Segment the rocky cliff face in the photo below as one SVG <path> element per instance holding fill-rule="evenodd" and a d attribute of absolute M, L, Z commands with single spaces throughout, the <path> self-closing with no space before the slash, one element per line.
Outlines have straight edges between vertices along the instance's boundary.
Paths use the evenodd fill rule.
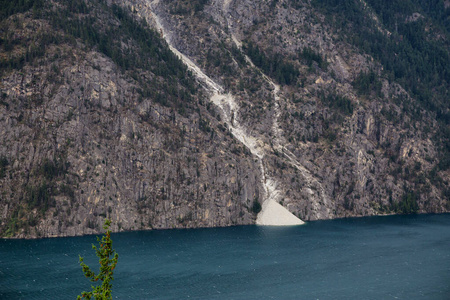
<path fill-rule="evenodd" d="M 31 237 L 78 235 L 98 232 L 105 217 L 112 219 L 116 230 L 238 225 L 255 223 L 271 202 L 280 205 L 302 220 L 413 212 L 445 212 L 449 210 L 449 170 L 441 154 L 448 146 L 447 125 L 437 116 L 449 114 L 444 92 L 437 93 L 433 103 L 445 103 L 438 112 L 423 105 L 401 80 L 389 75 L 382 61 L 348 41 L 345 29 L 335 27 L 331 21 L 338 18 L 313 1 L 156 1 L 122 0 L 111 3 L 74 1 L 46 1 L 2 16 L 0 131 L 3 139 L 0 145 L 0 204 L 2 236 Z M 360 13 L 373 21 L 371 29 L 386 37 L 393 36 L 367 2 Z"/>

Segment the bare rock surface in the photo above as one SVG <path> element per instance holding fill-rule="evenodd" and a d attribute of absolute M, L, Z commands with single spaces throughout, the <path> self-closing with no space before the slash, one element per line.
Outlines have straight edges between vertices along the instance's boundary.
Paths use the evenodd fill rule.
<path fill-rule="evenodd" d="M 308 1 L 258 1 L 244 0 L 174 1 L 116 0 L 106 4 L 86 3 L 88 9 L 74 9 L 69 18 L 87 18 L 90 12 L 98 17 L 91 27 L 100 38 L 91 38 L 88 33 L 73 34 L 51 18 L 33 15 L 31 11 L 15 14 L 1 21 L 0 37 L 14 46 L 2 45 L 0 56 L 10 61 L 10 66 L 2 65 L 0 115 L 0 234 L 9 237 L 42 237 L 79 235 L 99 232 L 104 218 L 111 218 L 114 231 L 126 230 L 206 227 L 269 223 L 268 210 L 290 225 L 321 219 L 405 213 L 406 206 L 418 213 L 449 212 L 449 169 L 438 169 L 440 158 L 437 137 L 441 130 L 434 114 L 422 108 L 404 87 L 384 75 L 383 66 L 373 57 L 346 41 L 335 28 L 331 28 L 325 16 Z M 119 5 L 141 28 L 153 29 L 153 44 L 146 49 L 135 33 L 121 31 L 131 23 L 113 5 Z M 365 3 L 368 18 L 374 21 L 374 29 L 387 36 L 391 34 Z M 70 9 L 59 1 L 50 1 L 45 11 L 57 14 Z M 101 43 L 102 32 L 118 32 L 111 50 Z M 362 93 L 357 84 L 362 76 L 370 76 L 374 85 Z M 406 22 L 416 22 L 424 17 L 416 13 L 405 18 Z M 147 58 L 142 51 L 156 48 L 158 54 Z M 28 45 L 36 45 L 35 53 Z"/>

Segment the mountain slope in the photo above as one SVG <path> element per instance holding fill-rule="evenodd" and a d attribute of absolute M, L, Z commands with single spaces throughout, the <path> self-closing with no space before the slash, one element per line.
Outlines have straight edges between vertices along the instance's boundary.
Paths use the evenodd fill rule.
<path fill-rule="evenodd" d="M 161 1 L 119 0 L 114 3 L 74 1 L 29 1 L 22 6 L 3 6 L 1 40 L 2 99 L 0 103 L 0 128 L 5 142 L 0 146 L 1 226 L 2 236 L 41 236 L 72 235 L 96 232 L 104 217 L 112 218 L 118 230 L 251 224 L 263 219 L 275 205 L 305 220 L 392 213 L 443 212 L 450 210 L 449 167 L 449 47 L 448 2 L 432 0 L 428 6 L 419 1 L 396 1 L 384 6 L 375 1 L 350 1 L 344 6 L 333 0 L 223 1 Z"/>
<path fill-rule="evenodd" d="M 360 45 L 345 42 L 370 31 L 379 32 L 389 38 L 389 34 L 367 3 L 352 1 L 347 9 L 355 11 L 359 19 L 346 14 L 349 30 L 329 21 L 340 16 L 333 12 L 333 3 L 281 1 L 258 3 L 251 1 L 209 1 L 199 6 L 197 2 L 153 1 L 153 7 L 135 0 L 132 4 L 143 17 L 151 15 L 144 8 L 155 11 L 164 25 L 172 44 L 192 59 L 212 77 L 240 100 L 240 120 L 244 121 L 255 138 L 274 148 L 271 166 L 275 174 L 284 163 L 287 169 L 278 175 L 283 186 L 284 201 L 303 218 L 308 219 L 364 214 L 421 211 L 441 211 L 447 209 L 448 189 L 448 103 L 447 90 L 441 88 L 448 86 L 447 65 L 432 66 L 438 87 L 429 82 L 424 88 L 401 87 L 406 79 L 389 71 L 374 57 Z M 395 71 L 412 57 L 429 50 L 411 47 L 409 40 L 398 44 L 399 49 L 413 48 L 394 67 Z M 443 42 L 429 46 L 438 49 L 435 61 L 445 62 L 448 56 L 447 39 L 443 34 Z M 295 170 L 300 171 L 298 163 L 315 177 L 314 182 L 304 174 L 295 175 Z M 418 77 L 430 63 L 417 61 Z M 429 99 L 419 98 L 428 91 L 438 91 Z M 282 86 L 274 97 L 273 80 Z M 359 33 L 355 28 L 364 22 L 368 25 Z M 386 49 L 393 56 L 399 56 L 391 49 Z M 287 149 L 291 153 L 281 153 L 280 149 Z M 375 49 L 376 41 L 368 44 Z M 315 212 L 313 206 L 323 210 Z M 319 185 L 326 191 L 324 196 Z M 311 189 L 312 181 L 317 185 Z"/>
<path fill-rule="evenodd" d="M 13 15 L 2 21 L 3 57 L 2 89 L 3 95 L 0 115 L 2 142 L 0 152 L 3 159 L 1 185 L 2 236 L 41 236 L 76 235 L 95 232 L 101 228 L 102 218 L 109 217 L 114 221 L 116 230 L 194 226 L 219 226 L 251 223 L 255 217 L 250 207 L 257 191 L 253 163 L 246 153 L 225 131 L 217 129 L 217 122 L 209 112 L 201 92 L 183 64 L 172 54 L 156 32 L 137 22 L 117 6 L 109 6 L 101 2 L 62 1 L 47 3 L 36 13 L 32 11 Z M 223 149 L 236 149 L 233 153 Z"/>

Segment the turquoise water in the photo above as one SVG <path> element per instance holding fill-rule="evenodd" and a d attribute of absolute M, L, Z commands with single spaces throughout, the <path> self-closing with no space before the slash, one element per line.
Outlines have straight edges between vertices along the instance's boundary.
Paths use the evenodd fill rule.
<path fill-rule="evenodd" d="M 395 216 L 311 222 L 303 226 L 282 228 L 250 226 L 208 229 L 132 232 L 113 234 L 114 246 L 120 255 L 113 284 L 113 299 L 450 299 L 450 215 L 424 215 L 420 216 Z M 97 266 L 98 262 L 90 244 L 96 242 L 94 235 L 83 237 L 33 240 L 0 240 L 0 299 L 75 299 L 80 292 L 89 288 L 90 284 L 83 276 L 78 263 L 78 254 L 84 255 L 87 265 Z"/>

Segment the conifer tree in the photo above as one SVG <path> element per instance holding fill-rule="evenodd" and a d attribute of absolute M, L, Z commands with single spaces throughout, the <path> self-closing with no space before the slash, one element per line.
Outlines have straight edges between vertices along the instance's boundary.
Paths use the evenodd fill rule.
<path fill-rule="evenodd" d="M 110 236 L 111 232 L 109 228 L 111 221 L 106 219 L 103 227 L 106 231 L 101 240 L 98 236 L 97 239 L 99 245 L 98 249 L 94 244 L 92 247 L 96 252 L 96 254 L 99 259 L 100 269 L 97 275 L 83 261 L 83 257 L 79 257 L 80 265 L 86 278 L 87 278 L 92 282 L 96 282 L 100 280 L 102 284 L 98 286 L 92 286 L 92 291 L 88 292 L 82 292 L 77 298 L 77 300 L 85 299 L 106 300 L 112 300 L 111 288 L 112 290 L 113 270 L 115 269 L 118 259 L 118 253 L 116 253 L 112 246 L 112 240 Z"/>

